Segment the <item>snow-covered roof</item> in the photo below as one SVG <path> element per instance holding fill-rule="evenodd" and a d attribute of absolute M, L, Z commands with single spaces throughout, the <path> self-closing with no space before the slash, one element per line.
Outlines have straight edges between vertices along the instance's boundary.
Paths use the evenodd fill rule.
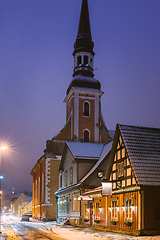
<path fill-rule="evenodd" d="M 27 202 L 31 202 L 32 201 L 32 197 L 22 197 L 22 201 L 26 203 Z"/>
<path fill-rule="evenodd" d="M 72 153 L 74 157 L 75 158 L 79 158 L 83 159 L 81 158 L 90 159 L 99 159 L 100 156 L 103 148 L 104 144 L 96 143 L 78 142 L 74 142 L 68 141 L 66 143 L 68 147 Z"/>
<path fill-rule="evenodd" d="M 76 89 L 89 92 L 90 91 L 92 91 L 92 88 L 76 87 L 75 86 L 70 89 Z M 100 90 L 98 89 L 94 89 L 93 87 L 94 92 L 104 93 Z"/>
<path fill-rule="evenodd" d="M 104 145 L 102 152 L 99 159 L 96 163 L 86 175 L 81 179 L 80 183 L 84 182 L 98 167 L 104 159 L 108 154 L 110 151 L 111 150 L 113 141 L 110 142 Z"/>
<path fill-rule="evenodd" d="M 84 80 L 92 82 L 97 82 L 98 80 L 92 77 L 80 75 L 76 76 L 72 79 L 74 80 L 78 80 L 76 79 L 80 80 Z"/>

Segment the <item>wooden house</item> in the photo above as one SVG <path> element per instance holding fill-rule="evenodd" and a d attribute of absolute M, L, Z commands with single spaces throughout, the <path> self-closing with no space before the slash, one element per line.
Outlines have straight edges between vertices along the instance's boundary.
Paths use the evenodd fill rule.
<path fill-rule="evenodd" d="M 92 219 L 97 220 L 93 222 L 94 227 L 98 227 L 102 226 L 106 230 L 136 235 L 152 235 L 160 233 L 160 154 L 160 129 L 133 126 L 121 125 L 118 124 L 116 128 L 114 139 L 109 162 L 107 167 L 106 176 L 107 180 L 112 183 L 112 195 L 104 197 L 101 186 L 83 194 L 83 195 L 92 199 L 93 203 L 93 209 L 89 209 L 88 211 L 93 213 Z"/>

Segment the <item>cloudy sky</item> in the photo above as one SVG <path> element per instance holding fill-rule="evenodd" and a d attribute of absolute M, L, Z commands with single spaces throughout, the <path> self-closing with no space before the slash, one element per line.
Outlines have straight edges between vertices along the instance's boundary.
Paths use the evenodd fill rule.
<path fill-rule="evenodd" d="M 65 105 L 63 101 L 66 95 L 66 91 L 72 79 L 73 67 L 73 46 L 77 33 L 81 4 L 81 0 L 0 0 L 0 143 L 6 143 L 10 146 L 2 155 L 2 174 L 4 178 L 2 182 L 2 190 L 10 193 L 14 187 L 16 192 L 27 190 L 31 191 L 31 177 L 29 173 L 43 152 L 46 140 L 50 139 L 65 125 Z M 89 6 L 92 36 L 95 45 L 94 50 L 96 54 L 94 60 L 95 76 L 101 83 L 103 93 L 102 100 L 103 115 L 108 129 L 115 129 L 116 123 L 155 127 L 160 128 L 160 16 L 159 12 L 160 6 L 160 0 L 88 0 Z"/>

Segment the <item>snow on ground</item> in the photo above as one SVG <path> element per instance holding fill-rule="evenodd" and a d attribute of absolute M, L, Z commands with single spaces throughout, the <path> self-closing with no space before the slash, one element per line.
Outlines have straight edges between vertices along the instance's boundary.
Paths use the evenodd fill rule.
<path fill-rule="evenodd" d="M 117 233 L 102 231 L 96 230 L 92 228 L 81 228 L 77 227 L 65 226 L 61 227 L 56 225 L 53 225 L 52 228 L 53 231 L 57 234 L 63 237 L 68 240 L 108 240 L 158 240 L 158 239 L 160 240 L 160 236 L 148 236 L 138 237 L 127 235 Z"/>

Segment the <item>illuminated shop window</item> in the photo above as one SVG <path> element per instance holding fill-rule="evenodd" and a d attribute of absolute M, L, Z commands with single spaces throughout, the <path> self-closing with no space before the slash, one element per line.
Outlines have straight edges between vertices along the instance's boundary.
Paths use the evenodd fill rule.
<path fill-rule="evenodd" d="M 89 209 L 88 204 L 85 204 L 84 206 L 84 210 L 85 214 L 84 212 L 85 218 L 85 219 L 89 219 Z"/>
<path fill-rule="evenodd" d="M 116 200 L 112 201 L 111 202 L 111 220 L 118 221 L 118 201 Z"/>
<path fill-rule="evenodd" d="M 79 194 L 73 194 L 72 197 L 72 211 L 80 211 L 80 201 L 78 200 Z"/>
<path fill-rule="evenodd" d="M 100 220 L 100 202 L 96 202 L 95 205 L 95 218 L 98 220 Z"/>
<path fill-rule="evenodd" d="M 132 221 L 132 199 L 125 199 L 125 220 L 130 221 Z"/>

